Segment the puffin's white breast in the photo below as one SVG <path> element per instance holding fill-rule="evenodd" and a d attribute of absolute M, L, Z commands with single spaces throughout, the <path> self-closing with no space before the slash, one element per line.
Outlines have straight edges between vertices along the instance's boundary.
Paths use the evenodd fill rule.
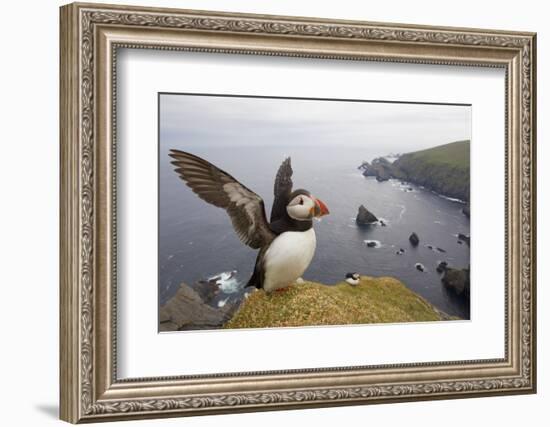
<path fill-rule="evenodd" d="M 316 237 L 313 227 L 307 231 L 303 232 L 285 232 L 276 237 L 266 252 L 264 260 L 264 280 L 263 287 L 266 292 L 270 292 L 276 289 L 287 287 L 301 277 L 309 265 L 313 257 L 316 246 Z"/>

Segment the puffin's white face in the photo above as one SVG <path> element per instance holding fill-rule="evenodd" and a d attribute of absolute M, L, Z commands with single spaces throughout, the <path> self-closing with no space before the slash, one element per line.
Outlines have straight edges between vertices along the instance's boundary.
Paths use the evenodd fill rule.
<path fill-rule="evenodd" d="M 308 220 L 312 218 L 315 207 L 314 201 L 309 197 L 305 195 L 298 195 L 291 200 L 286 209 L 290 217 L 296 220 Z"/>
<path fill-rule="evenodd" d="M 324 203 L 314 197 L 302 194 L 299 194 L 292 199 L 286 208 L 289 216 L 294 219 L 303 221 L 312 219 L 314 217 L 319 217 L 329 213 Z"/>

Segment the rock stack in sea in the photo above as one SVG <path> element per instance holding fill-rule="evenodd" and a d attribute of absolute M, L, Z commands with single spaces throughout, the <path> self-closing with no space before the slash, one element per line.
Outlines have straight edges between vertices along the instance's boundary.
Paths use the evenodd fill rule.
<path fill-rule="evenodd" d="M 412 246 L 418 246 L 420 240 L 419 239 L 418 235 L 414 232 L 409 236 L 409 240 Z"/>
<path fill-rule="evenodd" d="M 378 220 L 376 216 L 371 212 L 363 205 L 361 205 L 358 209 L 358 213 L 356 217 L 356 223 L 359 225 L 370 225 L 377 222 Z"/>
<path fill-rule="evenodd" d="M 445 267 L 444 274 L 441 280 L 444 285 L 448 288 L 453 290 L 458 296 L 462 295 L 469 298 L 470 292 L 470 271 L 469 267 L 466 269 L 458 269 Z"/>

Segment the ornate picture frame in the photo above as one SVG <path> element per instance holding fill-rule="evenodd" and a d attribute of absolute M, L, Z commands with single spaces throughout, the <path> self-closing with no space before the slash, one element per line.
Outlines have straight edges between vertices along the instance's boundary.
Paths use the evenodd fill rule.
<path fill-rule="evenodd" d="M 60 418 L 71 423 L 300 408 L 528 393 L 536 392 L 536 35 L 531 33 L 360 22 L 76 3 L 61 7 L 60 120 L 61 151 L 60 286 Z M 116 61 L 119 48 L 165 50 L 349 60 L 492 67 L 504 68 L 506 74 L 505 185 L 505 328 L 504 357 L 497 359 L 303 369 L 267 372 L 224 373 L 193 376 L 119 379 L 117 375 L 116 286 L 117 261 L 116 208 Z"/>

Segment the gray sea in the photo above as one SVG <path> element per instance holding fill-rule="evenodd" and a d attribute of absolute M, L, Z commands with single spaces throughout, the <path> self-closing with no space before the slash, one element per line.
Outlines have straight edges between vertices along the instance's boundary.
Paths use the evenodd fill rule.
<path fill-rule="evenodd" d="M 170 163 L 168 148 L 177 148 L 201 156 L 232 175 L 264 198 L 268 218 L 271 207 L 274 177 L 281 162 L 288 156 L 292 158 L 294 188 L 304 188 L 325 202 L 331 211 L 329 215 L 314 223 L 317 240 L 316 254 L 303 279 L 330 284 L 343 280 L 347 272 L 358 272 L 363 275 L 396 277 L 445 313 L 469 319 L 470 313 L 469 302 L 445 289 L 435 268 L 440 261 L 447 261 L 451 267 L 466 268 L 470 262 L 469 246 L 457 242 L 457 233 L 470 234 L 470 220 L 461 213 L 463 204 L 414 185 L 394 180 L 379 183 L 373 178 L 364 178 L 358 168 L 362 161 L 389 154 L 381 147 L 349 148 L 345 147 L 316 149 L 276 146 L 202 148 L 198 146 L 161 147 L 159 154 L 159 304 L 164 304 L 177 290 L 181 281 L 190 284 L 222 274 L 222 290 L 214 303 L 222 305 L 242 288 L 252 273 L 256 252 L 239 241 L 224 210 L 212 206 L 199 199 L 177 176 Z M 387 224 L 359 227 L 354 221 L 361 203 Z M 413 231 L 420 237 L 420 244 L 414 249 L 407 239 Z M 416 263 L 424 265 L 424 273 L 415 268 Z M 374 242 L 374 247 L 367 246 L 368 241 Z M 404 248 L 403 255 L 395 253 Z"/>

